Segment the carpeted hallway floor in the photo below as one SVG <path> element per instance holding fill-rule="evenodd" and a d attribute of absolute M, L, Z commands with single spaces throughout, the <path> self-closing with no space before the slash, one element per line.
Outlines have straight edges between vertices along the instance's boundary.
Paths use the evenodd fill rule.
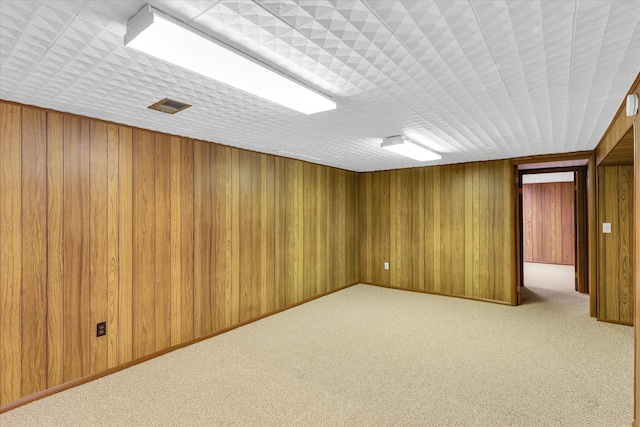
<path fill-rule="evenodd" d="M 633 328 L 599 322 L 588 316 L 587 297 L 563 287 L 562 270 L 554 272 L 527 265 L 528 288 L 523 289 L 524 305 L 514 307 L 359 285 L 349 288 L 134 367 L 0 415 L 0 426 L 170 426 L 234 425 L 239 426 L 585 426 L 627 426 L 631 424 L 633 404 Z"/>

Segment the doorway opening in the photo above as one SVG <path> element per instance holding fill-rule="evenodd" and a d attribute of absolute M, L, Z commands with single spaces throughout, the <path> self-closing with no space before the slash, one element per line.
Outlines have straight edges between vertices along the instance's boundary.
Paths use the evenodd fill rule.
<path fill-rule="evenodd" d="M 589 296 L 587 242 L 587 158 L 579 160 L 518 165 L 517 195 L 518 205 L 518 231 L 518 264 L 518 304 L 525 303 L 536 298 L 535 289 L 542 289 L 546 294 L 557 295 L 581 294 L 584 301 L 585 310 L 589 312 Z"/>

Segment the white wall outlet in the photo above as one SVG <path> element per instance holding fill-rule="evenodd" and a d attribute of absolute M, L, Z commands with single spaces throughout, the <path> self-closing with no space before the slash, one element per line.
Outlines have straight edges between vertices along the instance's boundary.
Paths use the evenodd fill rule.
<path fill-rule="evenodd" d="M 603 223 L 602 225 L 602 229 L 603 233 L 611 233 L 611 223 Z"/>
<path fill-rule="evenodd" d="M 384 262 L 384 268 L 385 270 L 389 270 L 389 262 Z"/>

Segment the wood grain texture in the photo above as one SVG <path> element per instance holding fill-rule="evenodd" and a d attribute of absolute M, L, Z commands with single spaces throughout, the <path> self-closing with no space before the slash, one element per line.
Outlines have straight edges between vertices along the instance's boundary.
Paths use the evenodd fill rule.
<path fill-rule="evenodd" d="M 173 314 L 171 310 L 172 300 L 171 295 L 172 265 L 171 248 L 172 250 L 171 231 L 172 220 L 171 213 L 171 199 L 173 195 L 171 191 L 171 165 L 172 159 L 171 154 L 171 136 L 164 134 L 155 134 L 155 263 L 155 346 L 158 350 L 171 346 L 171 319 Z"/>
<path fill-rule="evenodd" d="M 205 142 L 197 141 L 194 147 L 194 336 L 200 336 L 212 332 L 213 328 L 211 307 L 213 286 L 212 279 L 212 261 L 214 256 L 212 243 L 213 223 L 211 170 L 208 165 L 211 161 L 211 145 Z"/>
<path fill-rule="evenodd" d="M 133 134 L 132 129 L 120 125 L 119 130 L 119 163 L 118 192 L 119 202 L 118 206 L 119 220 L 118 226 L 119 232 L 118 250 L 119 254 L 118 265 L 119 274 L 118 281 L 118 303 L 119 307 L 118 320 L 118 357 L 119 365 L 133 360 L 133 354 Z"/>
<path fill-rule="evenodd" d="M 22 305 L 22 394 L 37 393 L 47 387 L 47 359 L 46 316 L 41 315 L 47 311 L 47 207 L 46 134 L 47 128 L 45 111 L 27 108 L 22 108 L 22 146 L 21 150 L 22 176 L 21 180 L 22 186 Z"/>
<path fill-rule="evenodd" d="M 632 126 L 623 136 L 621 140 L 616 143 L 600 163 L 600 166 L 627 165 L 632 166 L 634 161 L 634 130 Z"/>
<path fill-rule="evenodd" d="M 139 358 L 156 351 L 155 310 L 155 237 L 155 138 L 152 132 L 134 129 L 132 142 L 133 212 L 133 249 L 132 278 L 133 358 Z"/>
<path fill-rule="evenodd" d="M 107 369 L 108 363 L 108 336 L 97 337 L 95 331 L 97 323 L 108 321 L 108 261 L 107 257 L 108 227 L 108 132 L 108 124 L 91 120 L 90 137 L 89 184 L 90 188 L 89 211 L 90 218 L 89 225 L 89 258 L 90 316 L 90 372 L 95 373 Z"/>
<path fill-rule="evenodd" d="M 457 295 L 512 303 L 515 279 L 514 258 L 515 243 L 513 239 L 514 203 L 513 185 L 515 173 L 509 161 L 487 162 L 360 174 L 359 201 L 360 281 L 450 295 Z M 390 261 L 390 270 L 386 275 L 383 267 L 384 261 Z"/>
<path fill-rule="evenodd" d="M 90 344 L 91 330 L 90 323 L 89 246 L 90 148 L 90 120 L 75 116 L 64 116 L 64 207 L 63 211 L 64 221 L 63 237 L 64 243 L 63 253 L 64 279 L 64 382 L 73 380 L 90 374 Z"/>
<path fill-rule="evenodd" d="M 260 280 L 261 286 L 260 293 L 260 313 L 261 315 L 275 311 L 275 241 L 274 237 L 275 229 L 274 223 L 275 219 L 274 189 L 275 169 L 275 164 L 273 156 L 260 155 L 260 162 L 261 178 L 259 191 L 261 195 L 260 242 L 260 249 L 261 265 Z M 322 292 L 318 291 L 313 295 L 318 295 Z"/>
<path fill-rule="evenodd" d="M 107 132 L 107 270 L 107 345 L 107 368 L 118 366 L 119 306 L 119 198 L 118 186 L 119 172 L 118 168 L 119 162 L 119 127 L 110 123 Z"/>
<path fill-rule="evenodd" d="M 574 265 L 575 259 L 575 221 L 574 198 L 574 184 L 570 182 L 563 182 L 559 183 L 526 184 L 522 185 L 523 193 L 524 261 L 555 264 Z"/>
<path fill-rule="evenodd" d="M 174 195 L 180 204 L 180 244 L 179 249 L 181 268 L 179 287 L 180 295 L 180 311 L 181 317 L 180 321 L 181 343 L 194 339 L 194 144 L 192 140 L 183 138 L 180 142 L 180 157 L 178 161 L 180 165 L 180 182 L 179 197 Z M 176 248 L 175 241 L 172 247 Z M 172 334 L 172 343 L 174 338 Z"/>
<path fill-rule="evenodd" d="M 22 277 L 22 210 L 21 195 L 22 179 L 21 132 L 21 107 L 0 103 L 0 195 L 0 266 L 0 319 L 2 331 L 0 338 L 0 403 L 4 404 L 22 397 L 22 365 L 21 320 L 22 314 L 21 299 Z"/>
<path fill-rule="evenodd" d="M 2 101 L 0 105 L 0 190 L 4 196 L 0 200 L 0 303 L 2 307 L 0 349 L 0 400 L 4 404 L 48 388 L 122 366 L 150 355 L 256 318 L 358 281 L 359 176 L 355 173 L 302 162 L 35 108 L 18 106 Z M 96 337 L 96 322 L 107 321 L 107 337 Z M 377 196 L 386 201 L 388 213 L 389 188 Z M 389 236 L 378 236 L 387 248 Z"/>
<path fill-rule="evenodd" d="M 170 137 L 169 152 L 170 159 L 169 163 L 170 173 L 169 192 L 170 196 L 170 230 L 169 235 L 170 241 L 169 246 L 170 266 L 171 274 L 170 272 L 169 290 L 170 294 L 169 303 L 169 310 L 170 314 L 169 323 L 170 345 L 176 345 L 182 343 L 182 293 L 181 289 L 182 271 L 182 258 L 181 254 L 182 244 L 181 231 L 182 233 L 181 220 L 182 207 L 180 195 L 181 187 L 181 139 L 177 137 Z"/>
<path fill-rule="evenodd" d="M 253 163 L 257 154 L 248 152 L 242 151 L 239 156 L 240 166 L 239 188 L 240 192 L 240 208 L 239 212 L 240 236 L 239 244 L 240 258 L 240 321 L 244 321 L 252 317 L 259 307 L 258 295 L 256 295 L 257 279 L 256 274 L 261 268 L 260 258 L 256 258 L 256 247 L 258 243 L 259 233 L 255 233 L 259 226 L 255 221 L 260 215 L 260 199 L 256 200 L 253 189 L 257 184 L 259 169 L 255 169 Z M 255 265 L 254 268 L 242 268 L 251 264 Z"/>
<path fill-rule="evenodd" d="M 637 115 L 634 124 L 634 151 L 635 155 L 634 164 L 634 220 L 640 218 L 640 121 Z M 640 327 L 634 327 L 635 339 L 635 356 L 634 365 L 635 369 L 634 388 L 634 426 L 640 421 L 640 375 L 637 374 L 640 372 Z M 634 279 L 634 293 L 635 301 L 640 301 L 640 234 L 637 223 L 634 223 L 634 248 L 636 248 L 634 255 L 633 273 Z M 634 314 L 634 325 L 640 325 L 640 310 L 636 310 Z M 640 92 L 640 88 L 636 88 L 636 92 Z"/>
<path fill-rule="evenodd" d="M 47 122 L 47 346 L 48 364 L 47 385 L 50 389 L 63 383 L 64 316 L 63 309 L 64 284 L 63 255 L 63 171 L 64 164 L 63 153 L 63 137 L 64 116 L 56 113 L 48 113 Z"/>
<path fill-rule="evenodd" d="M 230 203 L 231 209 L 228 210 L 231 226 L 231 234 L 230 238 L 231 244 L 231 280 L 228 298 L 229 303 L 227 307 L 228 315 L 228 321 L 230 325 L 236 324 L 240 322 L 240 271 L 242 267 L 240 263 L 240 217 L 239 213 L 240 207 L 240 186 L 239 182 L 240 174 L 240 150 L 230 147 L 226 153 L 226 170 L 229 176 L 228 183 L 230 190 Z"/>
<path fill-rule="evenodd" d="M 611 233 L 603 233 L 599 229 L 598 300 L 598 319 L 602 320 L 628 324 L 633 324 L 634 309 L 633 286 L 633 237 L 634 229 L 633 206 L 633 167 L 627 166 L 600 166 L 598 170 L 598 223 L 611 223 Z"/>
<path fill-rule="evenodd" d="M 229 198 L 231 191 L 226 171 L 227 155 L 225 147 L 214 147 L 213 168 L 213 182 L 214 190 L 213 194 L 215 210 L 214 217 L 213 249 L 215 253 L 213 274 L 214 290 L 214 331 L 225 327 L 229 323 L 228 306 L 230 299 L 230 263 L 230 231 L 227 227 L 227 220 L 230 209 Z"/>

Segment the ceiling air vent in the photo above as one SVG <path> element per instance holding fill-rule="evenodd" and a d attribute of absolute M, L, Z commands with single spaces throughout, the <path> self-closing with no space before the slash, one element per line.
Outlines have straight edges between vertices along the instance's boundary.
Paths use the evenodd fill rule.
<path fill-rule="evenodd" d="M 187 104 L 177 101 L 166 98 L 148 107 L 150 109 L 156 110 L 161 112 L 170 114 L 174 114 L 185 109 L 190 107 L 191 105 Z"/>

